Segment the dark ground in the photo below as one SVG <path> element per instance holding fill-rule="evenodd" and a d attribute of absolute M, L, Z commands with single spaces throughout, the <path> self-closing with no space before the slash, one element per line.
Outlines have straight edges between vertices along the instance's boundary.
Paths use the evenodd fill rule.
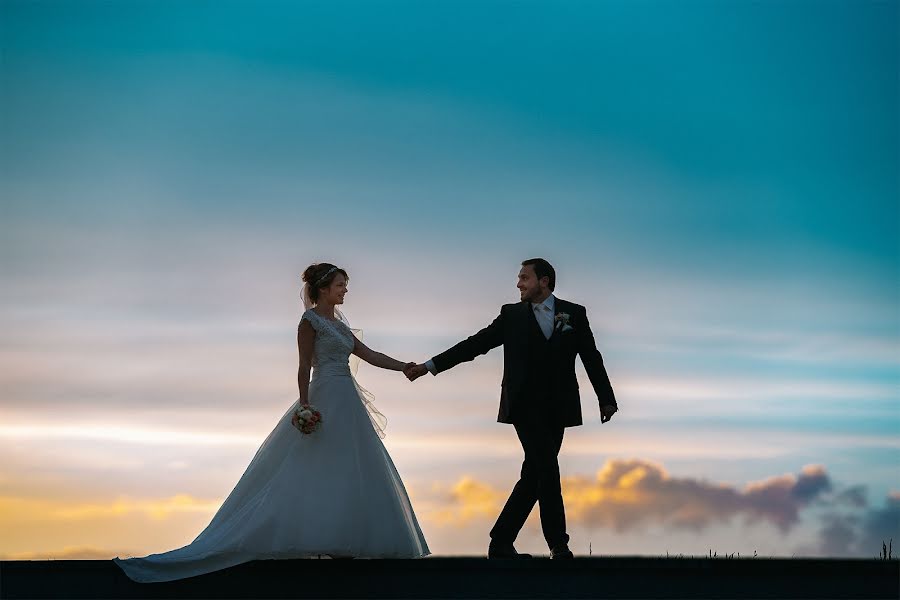
<path fill-rule="evenodd" d="M 111 560 L 0 561 L 0 598 L 428 598 L 885 598 L 900 599 L 900 561 L 863 559 L 662 558 L 622 556 L 553 561 L 548 559 L 489 561 L 483 558 L 434 557 L 420 560 L 271 560 L 250 562 L 210 574 L 166 583 L 140 584 L 132 582 Z"/>

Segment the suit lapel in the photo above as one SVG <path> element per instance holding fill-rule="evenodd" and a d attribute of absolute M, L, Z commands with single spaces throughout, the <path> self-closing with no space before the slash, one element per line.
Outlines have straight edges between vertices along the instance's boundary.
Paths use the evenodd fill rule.
<path fill-rule="evenodd" d="M 558 298 L 556 298 L 555 305 L 555 311 L 551 336 L 549 339 L 552 342 L 558 338 L 562 327 L 557 327 L 557 323 L 555 319 L 555 315 L 564 312 L 568 312 L 565 308 L 565 301 Z"/>

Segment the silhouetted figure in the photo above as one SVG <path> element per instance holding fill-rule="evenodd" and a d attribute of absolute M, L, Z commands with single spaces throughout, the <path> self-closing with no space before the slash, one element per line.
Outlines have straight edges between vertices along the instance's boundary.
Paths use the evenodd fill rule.
<path fill-rule="evenodd" d="M 328 556 L 339 558 L 418 558 L 430 553 L 401 479 L 381 439 L 385 418 L 374 407 L 367 392 L 357 384 L 349 357 L 353 354 L 375 366 L 404 373 L 416 363 L 403 363 L 364 346 L 336 305 L 344 303 L 348 278 L 344 270 L 328 263 L 312 264 L 304 273 L 303 301 L 306 309 L 298 327 L 299 370 L 298 379 L 299 397 L 284 414 L 257 451 L 243 475 L 205 529 L 186 547 L 144 557 L 114 560 L 131 579 L 142 582 L 168 581 L 208 573 L 252 560 Z M 308 435 L 298 432 L 296 411 L 312 403 L 323 416 L 321 429 Z"/>
<path fill-rule="evenodd" d="M 539 503 L 543 534 L 554 559 L 574 557 L 569 549 L 557 456 L 562 443 L 564 428 L 582 424 L 579 390 L 575 372 L 575 356 L 580 356 L 599 401 L 602 423 L 609 421 L 618 408 L 600 353 L 596 347 L 584 307 L 555 297 L 555 270 L 545 259 L 537 258 L 524 261 L 517 279 L 522 302 L 502 306 L 498 317 L 487 327 L 423 364 L 407 369 L 407 377 L 414 380 L 428 371 L 435 375 L 483 354 L 500 345 L 504 346 L 504 365 L 498 422 L 513 424 L 524 451 L 521 475 L 490 533 L 489 558 L 526 558 L 531 556 L 517 553 L 513 544 L 535 503 Z"/>

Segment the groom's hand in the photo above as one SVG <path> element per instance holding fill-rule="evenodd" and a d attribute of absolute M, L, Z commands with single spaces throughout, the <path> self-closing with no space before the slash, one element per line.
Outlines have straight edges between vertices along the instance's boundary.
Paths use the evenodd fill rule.
<path fill-rule="evenodd" d="M 428 372 L 427 367 L 423 364 L 411 364 L 413 365 L 404 369 L 404 373 L 411 382 L 415 380 L 423 375 Z"/>
<path fill-rule="evenodd" d="M 617 407 L 612 405 L 605 405 L 601 407 L 601 423 L 608 422 L 612 417 L 615 412 L 617 412 Z"/>

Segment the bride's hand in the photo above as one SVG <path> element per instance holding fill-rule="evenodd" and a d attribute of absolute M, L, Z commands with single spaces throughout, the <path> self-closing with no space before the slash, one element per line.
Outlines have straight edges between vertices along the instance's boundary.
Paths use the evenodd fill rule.
<path fill-rule="evenodd" d="M 423 375 L 428 372 L 427 367 L 423 364 L 411 364 L 413 365 L 404 369 L 404 373 L 409 380 L 410 381 L 414 381 Z"/>

